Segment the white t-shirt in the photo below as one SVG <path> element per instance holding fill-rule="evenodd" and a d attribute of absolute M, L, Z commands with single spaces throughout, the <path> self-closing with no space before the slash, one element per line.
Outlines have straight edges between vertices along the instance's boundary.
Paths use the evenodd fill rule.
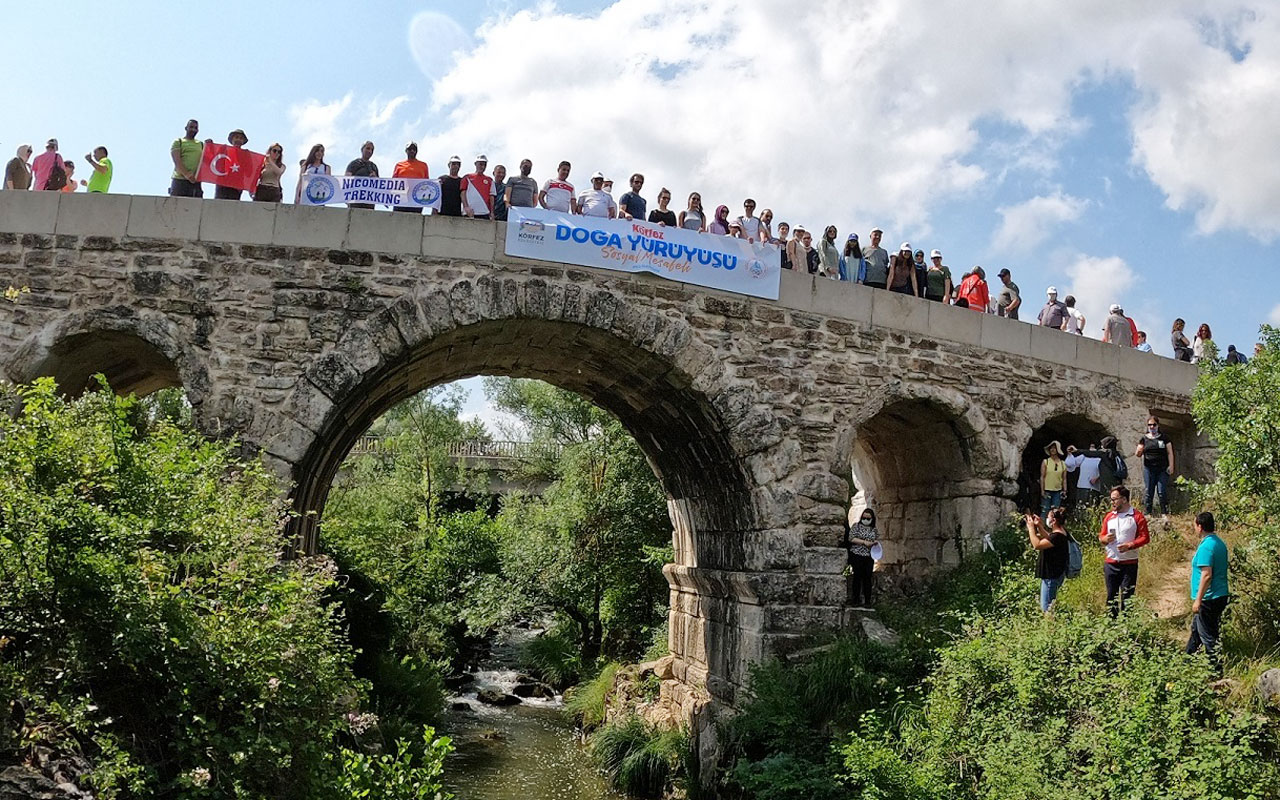
<path fill-rule="evenodd" d="M 1079 489 L 1098 490 L 1096 481 L 1099 476 L 1099 470 L 1101 459 L 1085 456 L 1081 454 L 1068 455 L 1065 461 L 1068 471 L 1080 470 L 1076 485 Z"/>
<path fill-rule="evenodd" d="M 546 196 L 545 202 L 548 209 L 568 213 L 571 209 L 571 200 L 574 194 L 574 187 L 571 183 L 554 178 L 545 182 L 542 189 Z"/>
<path fill-rule="evenodd" d="M 617 205 L 611 195 L 603 190 L 587 189 L 578 196 L 578 204 L 580 213 L 585 216 L 600 217 L 608 218 L 610 208 L 614 209 L 616 214 Z"/>
<path fill-rule="evenodd" d="M 762 223 L 758 217 L 752 217 L 740 216 L 737 220 L 740 226 L 744 236 L 754 241 L 760 241 Z"/>
<path fill-rule="evenodd" d="M 1077 334 L 1082 334 L 1082 323 L 1083 315 L 1077 309 L 1068 307 L 1067 309 L 1068 315 L 1066 332 Z"/>

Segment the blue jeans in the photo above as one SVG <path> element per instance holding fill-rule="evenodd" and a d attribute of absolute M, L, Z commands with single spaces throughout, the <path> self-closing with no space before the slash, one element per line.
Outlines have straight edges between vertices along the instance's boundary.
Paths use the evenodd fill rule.
<path fill-rule="evenodd" d="M 1185 650 L 1187 654 L 1193 654 L 1203 646 L 1216 673 L 1221 674 L 1222 668 L 1219 647 L 1222 618 L 1228 601 L 1227 596 L 1202 600 L 1200 612 L 1193 616 L 1190 636 Z"/>
<path fill-rule="evenodd" d="M 1045 491 L 1042 500 L 1042 517 L 1047 517 L 1048 511 L 1052 508 L 1060 506 L 1062 498 L 1062 490 L 1057 491 Z"/>
<path fill-rule="evenodd" d="M 1154 495 L 1158 492 L 1162 513 L 1168 514 L 1169 510 L 1168 493 L 1168 485 L 1169 475 L 1166 467 L 1156 468 L 1144 467 L 1144 475 L 1146 488 L 1145 501 L 1145 507 L 1148 514 L 1153 514 L 1153 503 Z"/>
<path fill-rule="evenodd" d="M 1064 581 L 1065 575 L 1054 579 L 1044 578 L 1041 579 L 1040 600 L 1041 610 L 1047 612 L 1055 599 Z"/>

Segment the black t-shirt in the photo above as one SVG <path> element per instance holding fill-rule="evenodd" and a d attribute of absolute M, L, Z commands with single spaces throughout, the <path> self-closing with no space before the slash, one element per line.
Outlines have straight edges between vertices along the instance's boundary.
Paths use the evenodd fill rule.
<path fill-rule="evenodd" d="M 677 226 L 677 218 L 675 213 L 669 209 L 665 212 L 655 209 L 649 213 L 648 221 L 652 223 L 657 223 L 662 222 L 671 227 Z"/>
<path fill-rule="evenodd" d="M 1169 442 L 1163 433 L 1159 433 L 1154 437 L 1148 434 L 1141 440 L 1144 446 L 1143 455 L 1143 461 L 1144 467 L 1154 469 L 1167 469 L 1169 464 L 1168 449 Z"/>
<path fill-rule="evenodd" d="M 350 162 L 346 169 L 346 173 L 352 176 L 367 177 L 378 177 L 379 175 L 377 164 L 369 160 L 358 158 Z"/>
<path fill-rule="evenodd" d="M 441 190 L 441 200 L 440 211 L 441 215 L 462 216 L 461 199 L 461 176 L 457 177 L 446 175 L 439 179 Z"/>
<path fill-rule="evenodd" d="M 1068 566 L 1069 552 L 1068 537 L 1060 531 L 1050 531 L 1049 536 L 1052 547 L 1038 551 L 1038 559 L 1035 577 L 1043 579 L 1056 579 L 1064 576 Z"/>

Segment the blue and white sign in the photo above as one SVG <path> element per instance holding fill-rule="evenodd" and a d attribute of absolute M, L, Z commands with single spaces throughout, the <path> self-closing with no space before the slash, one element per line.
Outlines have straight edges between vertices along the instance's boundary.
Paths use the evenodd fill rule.
<path fill-rule="evenodd" d="M 301 204 L 314 206 L 341 203 L 354 203 L 438 209 L 440 205 L 441 193 L 439 182 L 433 179 L 363 177 L 315 174 L 305 176 L 301 196 Z"/>
<path fill-rule="evenodd" d="M 630 272 L 646 272 L 681 282 L 769 299 L 778 299 L 782 258 L 778 247 L 728 236 L 702 233 L 651 223 L 580 216 L 540 209 L 511 207 L 504 250 L 510 256 Z"/>

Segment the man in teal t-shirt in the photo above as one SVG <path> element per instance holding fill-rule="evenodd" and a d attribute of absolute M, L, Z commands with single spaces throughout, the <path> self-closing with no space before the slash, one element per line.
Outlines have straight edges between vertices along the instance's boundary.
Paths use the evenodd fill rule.
<path fill-rule="evenodd" d="M 1195 529 L 1202 539 L 1192 561 L 1190 581 L 1193 617 L 1190 636 L 1186 648 L 1187 654 L 1193 654 L 1203 645 L 1213 667 L 1220 674 L 1222 670 L 1219 649 L 1222 616 L 1229 599 L 1228 576 L 1228 550 L 1225 544 L 1215 533 L 1215 520 L 1211 512 L 1204 511 L 1196 516 Z"/>

